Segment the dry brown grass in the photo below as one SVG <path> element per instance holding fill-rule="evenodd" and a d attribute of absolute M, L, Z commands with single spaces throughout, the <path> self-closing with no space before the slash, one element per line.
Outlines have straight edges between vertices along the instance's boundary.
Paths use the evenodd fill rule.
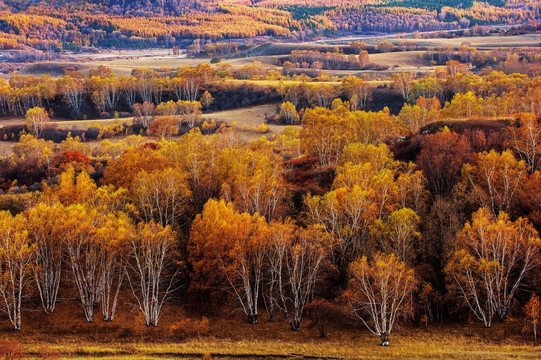
<path fill-rule="evenodd" d="M 249 325 L 239 313 L 234 314 L 224 311 L 210 317 L 208 331 L 200 336 L 193 334 L 188 338 L 178 338 L 172 328 L 195 312 L 182 307 L 179 301 L 169 307 L 160 321 L 159 327 L 146 328 L 130 304 L 130 295 L 126 292 L 121 295 L 120 306 L 113 322 L 102 322 L 97 308 L 95 323 L 87 323 L 78 302 L 74 300 L 60 302 L 52 315 L 44 315 L 37 309 L 24 313 L 22 330 L 17 332 L 10 330 L 5 323 L 0 328 L 0 339 L 16 340 L 29 355 L 37 357 L 44 346 L 64 359 L 109 359 L 200 358 L 207 353 L 217 358 L 278 358 L 371 359 L 538 359 L 541 354 L 541 347 L 529 343 L 530 333 L 525 331 L 521 320 L 510 320 L 504 323 L 496 323 L 492 329 L 486 329 L 478 324 L 432 324 L 427 328 L 409 324 L 397 328 L 392 335 L 390 348 L 379 347 L 378 339 L 359 326 L 345 323 L 332 327 L 326 340 L 319 338 L 317 330 L 309 327 L 308 320 L 295 332 L 291 331 L 283 317 L 270 324 L 262 314 L 258 325 Z M 68 287 L 64 287 L 63 298 L 72 297 Z"/>

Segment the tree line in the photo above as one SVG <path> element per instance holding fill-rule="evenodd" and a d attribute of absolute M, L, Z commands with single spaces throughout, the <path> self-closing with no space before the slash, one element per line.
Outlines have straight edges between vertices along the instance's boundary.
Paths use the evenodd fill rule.
<path fill-rule="evenodd" d="M 96 321 L 94 312 L 99 309 L 105 321 L 113 321 L 121 289 L 126 289 L 147 326 L 158 326 L 166 301 L 188 301 L 196 294 L 239 310 L 250 323 L 283 319 L 293 331 L 303 325 L 307 314 L 333 314 L 334 307 L 343 309 L 387 344 L 397 322 L 433 321 L 464 320 L 464 314 L 452 312 L 463 308 L 487 328 L 495 320 L 504 321 L 511 314 L 519 317 L 524 304 L 529 319 L 535 319 L 541 242 L 538 231 L 540 225 L 538 193 L 541 146 L 539 118 L 532 114 L 518 114 L 515 121 L 487 120 L 482 124 L 468 118 L 443 124 L 403 139 L 400 121 L 386 112 L 374 113 L 352 110 L 350 105 L 337 98 L 329 108 L 317 107 L 304 111 L 300 130 L 289 128 L 271 141 L 264 138 L 244 144 L 230 128 L 211 135 L 204 135 L 197 128 L 175 141 L 163 140 L 154 145 L 141 137 L 133 138 L 102 160 L 89 156 L 87 145 L 74 138 L 58 146 L 27 134 L 7 162 L 20 164 L 19 174 L 40 166 L 45 170 L 36 187 L 23 188 L 11 182 L 1 198 L 0 233 L 0 291 L 5 312 L 15 329 L 24 326 L 24 310 L 29 308 L 29 298 L 38 298 L 45 313 L 54 312 L 62 276 L 73 282 L 82 313 L 88 321 Z M 304 181 L 325 170 L 331 175 L 318 187 Z M 424 99 L 429 109 L 436 100 Z"/>

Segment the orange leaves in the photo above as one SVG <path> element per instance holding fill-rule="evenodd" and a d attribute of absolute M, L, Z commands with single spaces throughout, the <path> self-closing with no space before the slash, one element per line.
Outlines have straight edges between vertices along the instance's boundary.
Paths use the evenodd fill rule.
<path fill-rule="evenodd" d="M 277 218 L 282 214 L 287 204 L 287 195 L 286 186 L 283 176 L 284 171 L 280 159 L 269 150 L 253 150 L 246 146 L 237 148 L 226 148 L 219 154 L 217 167 L 219 178 L 222 184 L 222 196 L 232 202 L 239 211 L 253 214 L 257 213 L 270 220 Z"/>
<path fill-rule="evenodd" d="M 178 134 L 179 128 L 179 121 L 171 116 L 160 116 L 151 121 L 147 131 L 147 134 L 159 140 L 166 140 L 171 141 L 172 137 Z"/>
<path fill-rule="evenodd" d="M 510 144 L 521 159 L 525 161 L 528 166 L 528 171 L 532 173 L 541 167 L 541 127 L 536 117 L 532 114 L 524 114 L 519 120 L 519 127 L 514 126 L 508 127 L 509 139 Z"/>
<path fill-rule="evenodd" d="M 275 119 L 282 123 L 289 124 L 293 124 L 298 123 L 300 119 L 299 115 L 296 110 L 295 106 L 290 102 L 285 102 L 281 104 L 279 113 L 278 116 L 277 114 Z"/>
<path fill-rule="evenodd" d="M 427 179 L 429 187 L 434 193 L 441 194 L 448 193 L 459 179 L 463 164 L 469 160 L 472 152 L 471 145 L 466 137 L 450 131 L 445 127 L 443 131 L 425 137 L 425 143 L 418 157 L 417 162 L 418 166 L 424 173 Z"/>
<path fill-rule="evenodd" d="M 205 289 L 218 289 L 229 290 L 239 306 L 240 310 L 246 315 L 250 323 L 257 323 L 259 295 L 263 272 L 263 262 L 268 226 L 264 218 L 257 214 L 239 213 L 234 210 L 232 205 L 222 200 L 218 201 L 210 199 L 205 205 L 202 214 L 197 216 L 192 226 L 189 243 L 190 261 L 194 267 L 193 286 Z"/>
<path fill-rule="evenodd" d="M 369 242 L 368 234 L 377 219 L 383 219 L 402 206 L 419 207 L 423 200 L 424 178 L 421 172 L 415 171 L 413 167 L 409 167 L 405 173 L 399 173 L 399 162 L 394 160 L 392 154 L 385 144 L 375 145 L 366 145 L 362 143 L 353 143 L 344 148 L 341 158 L 341 164 L 337 169 L 332 191 L 320 196 L 307 196 L 305 200 L 309 224 L 318 224 L 324 227 L 325 231 L 338 239 L 338 257 L 344 271 L 344 265 L 361 253 L 369 253 L 375 244 Z M 412 255 L 405 256 L 406 246 L 402 246 L 400 251 L 403 258 L 408 258 Z"/>
<path fill-rule="evenodd" d="M 213 283 L 224 276 L 234 283 L 243 271 L 238 272 L 239 266 L 255 266 L 250 262 L 260 254 L 264 245 L 268 229 L 264 218 L 256 214 L 239 213 L 234 210 L 233 205 L 222 200 L 218 201 L 210 199 L 205 205 L 202 214 L 197 216 L 192 227 L 190 239 L 190 259 L 194 265 L 195 275 L 199 280 L 198 286 Z"/>
<path fill-rule="evenodd" d="M 317 155 L 322 165 L 332 165 L 336 164 L 343 148 L 347 144 L 356 142 L 369 143 L 377 143 L 385 139 L 397 136 L 401 132 L 398 123 L 386 110 L 376 113 L 357 111 L 351 112 L 344 106 L 338 106 L 338 108 L 331 110 L 323 108 L 307 109 L 304 114 L 302 121 L 301 140 L 302 149 L 307 153 Z"/>
<path fill-rule="evenodd" d="M 118 187 L 131 188 L 135 177 L 139 171 L 144 170 L 148 172 L 157 169 L 163 168 L 164 159 L 162 155 L 148 147 L 141 147 L 139 148 L 129 148 L 116 160 L 109 162 L 104 174 L 104 182 L 108 184 L 112 184 Z"/>
<path fill-rule="evenodd" d="M 539 298 L 536 294 L 532 294 L 528 302 L 524 308 L 524 312 L 528 319 L 532 324 L 534 336 L 534 340 L 537 341 L 537 325 L 541 320 L 541 302 Z"/>

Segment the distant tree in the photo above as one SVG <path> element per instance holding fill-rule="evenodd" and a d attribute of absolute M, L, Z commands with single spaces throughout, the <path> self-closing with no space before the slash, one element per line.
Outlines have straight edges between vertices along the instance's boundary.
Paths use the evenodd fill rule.
<path fill-rule="evenodd" d="M 155 109 L 155 105 L 153 103 L 145 102 L 141 103 L 143 104 L 137 103 L 133 105 L 133 110 L 135 121 L 139 123 L 143 128 L 148 129 L 152 122 Z"/>
<path fill-rule="evenodd" d="M 450 60 L 446 62 L 447 70 L 449 74 L 449 75 L 453 76 L 457 74 L 467 72 L 468 70 L 467 66 L 464 64 L 458 61 L 454 60 Z"/>
<path fill-rule="evenodd" d="M 347 76 L 342 81 L 342 85 L 344 93 L 348 96 L 353 111 L 364 109 L 368 101 L 372 95 L 372 88 L 369 83 L 357 77 L 351 76 Z"/>
<path fill-rule="evenodd" d="M 388 41 L 384 40 L 383 40 L 376 45 L 376 49 L 381 52 L 384 53 L 390 52 L 394 50 L 394 45 Z"/>
<path fill-rule="evenodd" d="M 156 107 L 155 112 L 157 116 L 168 116 L 172 117 L 173 116 L 178 115 L 178 107 L 177 103 L 172 100 L 168 100 L 170 101 L 159 103 Z"/>
<path fill-rule="evenodd" d="M 367 67 L 369 64 L 370 63 L 369 56 L 368 52 L 366 50 L 362 50 L 358 56 L 358 62 L 361 69 Z"/>
<path fill-rule="evenodd" d="M 190 129 L 194 127 L 196 123 L 200 122 L 201 116 L 201 109 L 202 107 L 200 101 L 177 101 L 177 109 L 179 116 L 180 114 L 181 123 L 186 123 Z"/>
<path fill-rule="evenodd" d="M 66 101 L 70 107 L 74 110 L 77 115 L 81 114 L 81 109 L 83 102 L 84 92 L 85 94 L 84 81 L 82 80 L 77 80 L 67 76 L 62 79 L 66 82 L 62 86 L 62 90 Z"/>
<path fill-rule="evenodd" d="M 278 115 L 276 115 L 276 119 L 282 123 L 289 124 L 294 124 L 299 122 L 300 121 L 300 117 L 296 110 L 294 105 L 292 103 L 288 102 L 283 102 L 280 108 L 280 111 Z"/>
<path fill-rule="evenodd" d="M 160 140 L 167 140 L 171 141 L 172 137 L 178 134 L 179 128 L 178 120 L 173 117 L 169 116 L 161 116 L 154 119 L 150 125 L 148 129 L 148 135 L 156 138 Z"/>
<path fill-rule="evenodd" d="M 355 41 L 351 43 L 350 46 L 352 49 L 356 54 L 360 54 L 362 52 L 360 51 L 366 50 L 367 46 L 367 45 L 365 42 Z"/>
<path fill-rule="evenodd" d="M 405 101 L 409 96 L 412 89 L 413 82 L 414 76 L 412 73 L 396 73 L 392 75 L 393 87 L 397 93 L 401 95 Z"/>
<path fill-rule="evenodd" d="M 207 109 L 211 106 L 214 101 L 214 99 L 210 93 L 211 92 L 205 91 L 202 95 L 200 101 L 200 102 L 205 109 Z"/>
<path fill-rule="evenodd" d="M 25 115 L 27 128 L 38 138 L 40 138 L 43 132 L 50 120 L 48 114 L 43 108 L 39 107 L 35 107 L 28 110 Z"/>

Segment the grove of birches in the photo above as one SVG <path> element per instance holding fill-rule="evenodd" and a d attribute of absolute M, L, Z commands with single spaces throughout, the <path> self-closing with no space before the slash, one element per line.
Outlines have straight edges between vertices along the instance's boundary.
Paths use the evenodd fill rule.
<path fill-rule="evenodd" d="M 86 74 L 73 70 L 62 77 L 15 75 L 0 84 L 0 113 L 4 116 L 25 116 L 26 126 L 4 126 L 0 131 L 1 141 L 14 142 L 12 154 L 0 158 L 0 315 L 14 329 L 24 329 L 27 313 L 36 310 L 53 316 L 60 297 L 81 303 L 78 315 L 90 322 L 115 322 L 119 301 L 132 304 L 145 326 L 157 328 L 169 304 L 203 303 L 196 316 L 243 316 L 248 327 L 273 320 L 294 331 L 313 322 L 323 337 L 328 323 L 341 321 L 367 327 L 386 346 L 394 329 L 449 322 L 477 323 L 488 328 L 511 317 L 523 320 L 530 339 L 540 318 L 541 260 L 541 76 L 538 54 L 493 53 L 482 59 L 467 44 L 460 49 L 434 49 L 426 53 L 445 65 L 432 74 L 396 73 L 391 84 L 378 87 L 356 76 L 314 81 L 289 69 L 307 68 L 317 72 L 326 65 L 365 68 L 370 61 L 362 48 L 352 55 L 299 51 L 284 60 L 284 74 L 255 62 L 235 70 L 223 64 L 160 70 L 137 69 L 129 76 L 119 76 L 103 65 Z M 278 101 L 278 115 L 267 122 L 285 125 L 281 134 L 266 136 L 267 124 L 253 129 L 201 118 L 205 111 Z M 59 114 L 79 120 L 100 116 L 120 119 L 113 125 L 92 125 L 85 130 L 63 131 L 50 122 Z M 232 78 L 276 81 L 277 86 L 257 89 L 246 83 L 224 81 Z M 490 63 L 498 58 L 498 69 L 486 66 L 482 71 L 471 71 L 471 61 Z M 400 105 L 395 109 L 379 105 L 382 94 Z M 260 138 L 248 141 L 240 136 L 246 131 L 256 132 Z M 134 124 L 122 123 L 122 116 L 134 116 Z M 88 146 L 88 140 L 101 140 L 97 147 Z"/>

